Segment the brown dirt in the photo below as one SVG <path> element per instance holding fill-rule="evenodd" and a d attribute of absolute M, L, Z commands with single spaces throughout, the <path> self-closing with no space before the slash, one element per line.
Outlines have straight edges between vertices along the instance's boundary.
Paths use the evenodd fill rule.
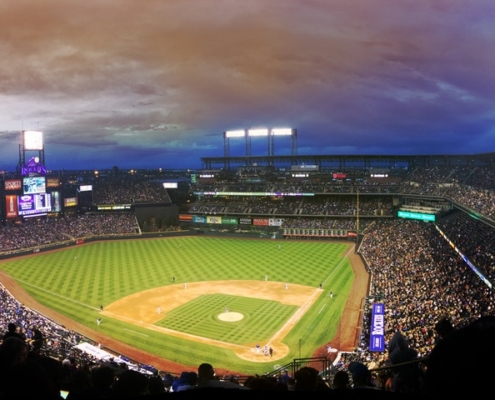
<path fill-rule="evenodd" d="M 204 293 L 219 293 L 234 294 L 259 298 L 276 299 L 284 303 L 300 306 L 300 311 L 270 340 L 270 345 L 274 350 L 274 357 L 282 358 L 288 350 L 281 341 L 292 327 L 323 291 L 305 286 L 292 284 L 286 290 L 281 282 L 248 281 L 220 281 L 216 282 L 206 282 L 188 283 L 186 290 L 183 285 L 167 286 L 166 290 L 160 288 L 138 293 L 106 306 L 102 314 L 128 321 L 140 325 L 146 324 L 150 329 L 163 330 L 168 334 L 180 334 L 151 325 L 166 312 Z M 185 370 L 195 370 L 198 365 L 190 366 L 167 360 L 104 335 L 99 331 L 83 325 L 37 302 L 11 277 L 0 271 L 0 281 L 20 303 L 43 314 L 67 329 L 78 332 L 113 352 L 125 355 L 131 359 L 144 364 L 151 365 L 162 371 L 178 374 Z M 359 338 L 359 327 L 361 322 L 363 300 L 367 293 L 369 278 L 361 259 L 358 255 L 351 251 L 349 257 L 356 276 L 335 336 L 327 345 L 342 351 L 351 351 L 356 348 Z M 253 361 L 264 361 L 264 357 L 254 350 L 254 344 L 247 346 L 239 346 L 228 343 L 215 342 L 202 338 L 194 338 L 217 346 L 233 348 L 239 357 Z M 324 346 L 314 352 L 314 356 L 333 356 L 337 353 L 327 354 L 327 348 Z M 223 371 L 217 368 L 217 373 L 235 373 L 235 371 Z M 161 308 L 162 315 L 158 315 L 158 307 Z M 219 314 L 224 310 L 219 310 Z"/>

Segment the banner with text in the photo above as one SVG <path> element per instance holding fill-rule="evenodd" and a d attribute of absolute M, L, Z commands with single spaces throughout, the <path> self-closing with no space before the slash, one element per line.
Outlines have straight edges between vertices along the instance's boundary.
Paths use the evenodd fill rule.
<path fill-rule="evenodd" d="M 374 303 L 372 307 L 371 325 L 370 341 L 369 350 L 376 352 L 383 352 L 385 349 L 385 320 L 384 303 Z"/>
<path fill-rule="evenodd" d="M 218 216 L 207 216 L 207 223 L 210 224 L 221 224 L 222 222 L 222 217 Z"/>
<path fill-rule="evenodd" d="M 204 216 L 198 216 L 194 215 L 192 221 L 194 223 L 206 223 L 206 217 Z"/>

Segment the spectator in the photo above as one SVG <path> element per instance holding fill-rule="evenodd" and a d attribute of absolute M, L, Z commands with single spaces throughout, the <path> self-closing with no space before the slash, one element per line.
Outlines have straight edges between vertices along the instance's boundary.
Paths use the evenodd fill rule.
<path fill-rule="evenodd" d="M 197 388 L 202 389 L 249 389 L 236 383 L 230 382 L 221 381 L 215 378 L 215 371 L 212 365 L 207 363 L 201 363 L 198 368 L 198 383 Z"/>

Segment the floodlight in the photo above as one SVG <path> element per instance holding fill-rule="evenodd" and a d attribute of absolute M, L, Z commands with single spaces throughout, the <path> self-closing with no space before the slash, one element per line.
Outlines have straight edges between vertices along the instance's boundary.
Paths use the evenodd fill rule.
<path fill-rule="evenodd" d="M 43 150 L 43 133 L 40 131 L 23 131 L 23 139 L 24 149 L 27 150 L 31 150 L 38 151 Z"/>
<path fill-rule="evenodd" d="M 248 132 L 248 136 L 268 136 L 268 129 L 266 128 L 257 128 L 255 129 L 249 129 Z"/>
<path fill-rule="evenodd" d="M 225 137 L 229 138 L 236 137 L 244 137 L 245 135 L 245 130 L 233 130 L 231 131 L 226 131 L 225 133 Z"/>
<path fill-rule="evenodd" d="M 274 136 L 289 136 L 293 134 L 293 130 L 290 128 L 274 128 L 271 130 L 271 134 Z"/>

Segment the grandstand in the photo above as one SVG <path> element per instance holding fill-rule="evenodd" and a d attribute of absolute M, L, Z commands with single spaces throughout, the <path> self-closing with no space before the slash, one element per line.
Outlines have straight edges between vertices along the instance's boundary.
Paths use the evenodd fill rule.
<path fill-rule="evenodd" d="M 313 240 L 343 240 L 352 242 L 371 275 L 370 287 L 362 312 L 361 333 L 353 351 L 340 353 L 330 359 L 331 365 L 319 369 L 329 382 L 338 370 L 347 370 L 351 362 L 359 361 L 375 372 L 375 383 L 383 386 L 392 362 L 386 347 L 380 351 L 370 351 L 372 304 L 385 304 L 384 344 L 389 344 L 398 330 L 407 340 L 415 367 L 420 371 L 440 339 L 434 326 L 447 316 L 457 330 L 483 316 L 493 316 L 495 301 L 492 291 L 495 263 L 495 172 L 493 155 L 477 156 L 379 157 L 385 177 L 377 178 L 376 167 L 370 165 L 378 157 L 360 157 L 364 165 L 348 167 L 345 161 L 355 164 L 353 157 L 337 159 L 338 167 L 325 166 L 301 179 L 287 174 L 287 167 L 256 168 L 246 181 L 246 172 L 226 171 L 185 185 L 180 195 L 168 191 L 159 183 L 166 178 L 155 174 L 120 172 L 97 177 L 89 171 L 46 175 L 47 192 L 60 201 L 59 206 L 27 216 L 9 214 L 9 203 L 22 196 L 22 177 L 4 176 L 1 183 L 2 223 L 0 230 L 0 257 L 4 259 L 110 238 L 130 240 L 144 236 L 196 232 L 244 237 L 258 237 Z M 73 357 L 80 366 L 96 362 L 98 357 L 120 363 L 143 373 L 160 373 L 164 380 L 179 376 L 182 371 L 164 371 L 109 348 L 100 350 L 97 342 L 65 328 L 16 302 L 6 288 L 2 288 L 2 322 L 4 328 L 12 319 L 28 328 L 25 335 L 32 336 L 31 325 L 41 326 L 45 339 L 43 351 L 60 361 Z M 435 222 L 398 218 L 399 210 L 435 215 Z M 78 348 L 82 342 L 89 343 L 93 355 Z M 292 365 L 292 374 L 304 365 Z M 406 390 L 418 390 L 414 381 Z M 220 160 L 204 160 L 208 166 Z M 289 161 L 295 163 L 302 161 L 296 156 Z M 395 169 L 392 164 L 408 165 Z M 181 178 L 191 176 L 185 170 Z"/>

